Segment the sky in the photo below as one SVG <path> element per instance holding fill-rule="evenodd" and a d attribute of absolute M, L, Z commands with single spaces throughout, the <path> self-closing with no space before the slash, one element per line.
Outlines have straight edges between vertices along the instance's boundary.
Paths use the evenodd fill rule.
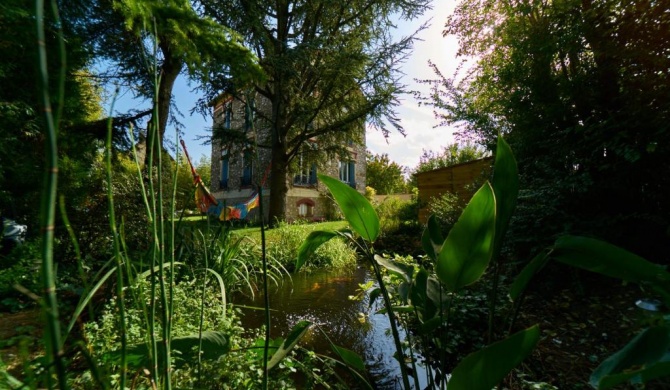
<path fill-rule="evenodd" d="M 376 154 L 386 153 L 392 161 L 411 169 L 417 165 L 423 150 L 439 151 L 448 144 L 454 142 L 454 129 L 446 127 L 435 127 L 439 121 L 434 117 L 432 108 L 419 105 L 412 95 L 405 95 L 400 97 L 401 104 L 398 108 L 398 116 L 406 133 L 406 137 L 393 130 L 387 139 L 378 131 L 367 129 L 367 149 Z M 430 87 L 418 83 L 413 79 L 432 79 L 436 77 L 428 65 L 429 60 L 436 64 L 442 73 L 447 77 L 452 76 L 461 60 L 456 57 L 458 46 L 455 37 L 442 37 L 445 20 L 452 11 L 456 3 L 434 0 L 433 9 L 426 12 L 422 18 L 409 22 L 398 22 L 398 28 L 393 35 L 397 37 L 406 36 L 412 33 L 423 23 L 431 19 L 431 26 L 417 34 L 421 41 L 415 41 L 413 52 L 401 68 L 404 74 L 402 81 L 409 90 L 417 90 L 428 93 Z M 180 75 L 175 84 L 173 95 L 177 106 L 183 115 L 179 120 L 184 126 L 184 139 L 191 157 L 195 164 L 202 156 L 211 154 L 211 145 L 203 145 L 203 138 L 209 135 L 208 130 L 212 125 L 212 118 L 203 118 L 199 113 L 189 114 L 199 97 L 193 90 L 194 85 L 189 86 L 187 78 Z M 143 109 L 150 103 L 133 100 L 129 91 L 122 91 L 115 105 L 116 114 L 124 113 L 133 108 Z M 174 127 L 169 125 L 165 133 L 174 140 Z"/>

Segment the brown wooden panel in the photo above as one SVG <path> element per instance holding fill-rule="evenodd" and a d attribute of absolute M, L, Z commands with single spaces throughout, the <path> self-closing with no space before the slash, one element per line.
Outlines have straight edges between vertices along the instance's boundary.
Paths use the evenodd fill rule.
<path fill-rule="evenodd" d="M 455 193 L 458 196 L 460 204 L 465 205 L 470 199 L 476 189 L 470 187 L 477 182 L 482 181 L 482 177 L 490 174 L 493 161 L 492 156 L 487 158 L 421 173 L 417 175 L 417 183 L 419 191 L 419 199 L 426 204 L 431 198 L 439 196 L 447 192 Z M 427 207 L 419 209 L 419 222 L 426 223 L 429 213 Z"/>

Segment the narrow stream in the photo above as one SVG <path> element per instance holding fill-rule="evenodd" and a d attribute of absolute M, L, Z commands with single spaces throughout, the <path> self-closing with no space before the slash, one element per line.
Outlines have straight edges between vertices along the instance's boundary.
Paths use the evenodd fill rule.
<path fill-rule="evenodd" d="M 272 309 L 271 328 L 271 338 L 285 337 L 293 326 L 301 320 L 307 320 L 321 327 L 335 344 L 353 350 L 363 358 L 368 372 L 378 389 L 392 389 L 401 388 L 400 371 L 398 363 L 393 357 L 395 350 L 387 315 L 374 313 L 383 306 L 380 298 L 370 309 L 365 293 L 362 300 L 351 300 L 348 296 L 357 295 L 360 284 L 374 279 L 372 272 L 365 267 L 359 266 L 352 272 L 317 271 L 309 274 L 294 275 L 291 280 L 286 279 L 282 286 L 270 288 L 270 304 Z M 322 333 L 312 328 L 301 341 L 301 345 L 320 353 L 333 356 L 328 341 Z M 264 312 L 260 310 L 245 310 L 242 322 L 245 328 L 259 328 L 264 322 Z M 259 293 L 254 300 L 237 300 L 236 304 L 263 307 L 263 297 Z"/>

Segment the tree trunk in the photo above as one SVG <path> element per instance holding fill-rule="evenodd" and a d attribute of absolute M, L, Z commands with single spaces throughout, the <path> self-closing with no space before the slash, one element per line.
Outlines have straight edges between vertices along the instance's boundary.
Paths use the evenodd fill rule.
<path fill-rule="evenodd" d="M 157 138 L 154 144 L 154 151 L 162 150 L 164 136 L 169 115 L 172 92 L 174 84 L 184 65 L 183 60 L 174 56 L 167 44 L 161 44 L 160 47 L 165 59 L 160 68 L 160 79 L 154 109 L 149 124 L 148 130 L 156 123 L 156 132 Z M 146 140 L 147 152 L 152 142 L 153 133 L 149 130 Z M 149 153 L 146 154 L 148 159 Z"/>
<path fill-rule="evenodd" d="M 287 176 L 287 161 L 286 146 L 285 142 L 273 142 L 270 181 L 270 191 L 269 222 L 273 227 L 277 222 L 285 220 L 286 210 L 286 196 L 288 191 Z"/>

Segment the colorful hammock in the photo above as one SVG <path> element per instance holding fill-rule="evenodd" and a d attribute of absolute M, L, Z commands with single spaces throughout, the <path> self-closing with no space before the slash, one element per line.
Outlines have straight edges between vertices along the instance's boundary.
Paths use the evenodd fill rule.
<path fill-rule="evenodd" d="M 242 219 L 246 218 L 250 210 L 258 207 L 259 201 L 259 194 L 255 191 L 248 201 L 231 206 L 227 206 L 221 201 L 217 201 L 215 197 L 211 194 L 204 184 L 193 166 L 184 141 L 180 140 L 183 149 L 192 173 L 195 187 L 195 199 L 197 208 L 203 213 L 216 217 L 221 221 L 225 221 L 235 219 Z"/>

